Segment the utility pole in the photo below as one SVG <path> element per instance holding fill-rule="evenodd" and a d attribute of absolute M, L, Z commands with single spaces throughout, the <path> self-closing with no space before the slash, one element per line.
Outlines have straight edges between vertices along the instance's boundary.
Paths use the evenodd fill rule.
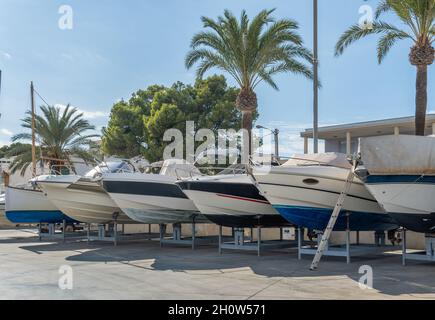
<path fill-rule="evenodd" d="M 314 153 L 318 153 L 318 88 L 319 84 L 318 77 L 318 0 L 313 0 L 313 77 L 314 75 L 313 84 L 314 93 L 313 98 L 313 133 Z"/>
<path fill-rule="evenodd" d="M 279 159 L 279 135 L 280 131 L 277 129 L 276 128 L 273 132 L 274 136 L 275 148 L 275 155 L 278 161 Z"/>
<path fill-rule="evenodd" d="M 35 120 L 35 106 L 34 95 L 34 91 L 33 80 L 31 83 L 31 106 L 32 120 L 31 120 L 32 138 L 32 176 L 36 178 L 36 138 L 35 129 L 36 125 Z"/>
<path fill-rule="evenodd" d="M 268 128 L 261 125 L 257 125 L 256 128 L 259 129 L 264 129 L 269 131 L 274 135 L 274 139 L 275 149 L 274 155 L 277 159 L 278 161 L 279 157 L 279 133 L 280 133 L 279 129 L 275 129 L 273 130 Z"/>

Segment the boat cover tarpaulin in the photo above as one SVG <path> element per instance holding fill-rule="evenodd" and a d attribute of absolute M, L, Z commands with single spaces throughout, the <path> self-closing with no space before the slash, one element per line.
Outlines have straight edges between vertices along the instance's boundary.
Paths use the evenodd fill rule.
<path fill-rule="evenodd" d="M 415 174 L 435 174 L 435 137 L 430 137 L 403 135 L 393 135 L 391 136 L 384 136 L 364 138 L 360 138 L 360 143 L 359 147 L 364 167 L 372 174 L 406 174 L 410 175 Z"/>
<path fill-rule="evenodd" d="M 193 165 L 182 159 L 168 159 L 163 162 L 162 168 L 159 175 L 163 175 L 170 176 L 180 178 L 188 178 L 194 176 L 201 175 L 200 170 Z"/>
<path fill-rule="evenodd" d="M 309 154 L 295 155 L 282 166 L 297 166 L 318 165 L 322 165 L 331 166 L 349 169 L 351 168 L 351 165 L 345 154 L 330 152 L 332 153 Z"/>

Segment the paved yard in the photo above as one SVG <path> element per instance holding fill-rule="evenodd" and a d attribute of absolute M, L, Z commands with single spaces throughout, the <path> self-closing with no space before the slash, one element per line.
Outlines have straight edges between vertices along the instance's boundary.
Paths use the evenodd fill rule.
<path fill-rule="evenodd" d="M 401 266 L 400 255 L 369 256 L 364 259 L 355 258 L 349 266 L 342 259 L 328 258 L 322 262 L 318 271 L 313 272 L 308 270 L 311 260 L 307 257 L 298 262 L 296 252 L 270 252 L 259 258 L 252 253 L 226 252 L 220 256 L 215 247 L 202 247 L 193 252 L 190 248 L 176 247 L 160 248 L 158 243 L 151 241 L 131 243 L 122 243 L 117 247 L 104 243 L 75 242 L 64 244 L 52 242 L 38 242 L 33 230 L 0 230 L 0 299 L 7 299 L 417 299 L 435 299 L 435 264 L 411 262 L 407 267 Z M 358 272 L 361 265 L 370 265 L 373 269 L 373 289 L 361 289 L 358 282 L 361 276 Z M 64 265 L 72 268 L 73 290 L 60 290 L 58 283 L 61 276 L 59 269 Z"/>

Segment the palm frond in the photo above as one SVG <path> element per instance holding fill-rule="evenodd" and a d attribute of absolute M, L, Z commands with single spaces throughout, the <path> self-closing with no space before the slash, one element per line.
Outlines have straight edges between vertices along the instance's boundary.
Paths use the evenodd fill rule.
<path fill-rule="evenodd" d="M 375 14 L 375 19 L 379 19 L 379 18 L 382 14 L 391 10 L 392 9 L 388 0 L 381 0 L 376 9 Z"/>
<path fill-rule="evenodd" d="M 39 143 L 37 156 L 48 157 L 67 160 L 72 151 L 81 150 L 77 156 L 85 155 L 84 148 L 88 146 L 92 138 L 100 136 L 96 134 L 88 134 L 88 130 L 95 130 L 95 127 L 89 123 L 77 109 L 67 105 L 63 111 L 60 107 L 48 106 L 40 106 L 41 112 L 35 115 L 35 130 Z M 11 167 L 15 171 L 19 170 L 25 170 L 31 161 L 31 156 L 30 145 L 22 145 L 12 149 L 9 155 L 15 157 Z M 24 140 L 31 140 L 31 133 L 25 132 L 16 135 L 12 137 L 13 141 Z M 27 117 L 22 120 L 22 126 L 27 129 L 31 128 L 31 121 L 30 113 L 27 111 Z"/>
<path fill-rule="evenodd" d="M 373 23 L 372 28 L 362 28 L 357 24 L 352 26 L 347 30 L 343 34 L 340 38 L 336 45 L 335 50 L 335 55 L 338 56 L 342 54 L 346 48 L 355 42 L 369 35 L 376 34 L 386 34 L 391 33 L 400 34 L 404 37 L 405 34 L 409 38 L 413 38 L 410 34 L 392 25 L 385 22 L 379 21 Z"/>
<path fill-rule="evenodd" d="M 382 36 L 378 43 L 377 51 L 378 57 L 378 63 L 381 64 L 384 59 L 391 48 L 396 42 L 397 40 L 401 40 L 406 38 L 410 38 L 410 37 L 407 33 L 403 32 L 399 32 L 391 31 Z"/>
<path fill-rule="evenodd" d="M 298 58 L 312 64 L 312 53 L 304 47 L 301 36 L 297 32 L 299 23 L 290 19 L 275 20 L 272 15 L 275 9 L 262 11 L 251 20 L 243 10 L 239 20 L 228 10 L 224 10 L 224 15 L 219 17 L 216 21 L 202 16 L 203 25 L 206 30 L 200 32 L 193 36 L 191 43 L 191 50 L 186 54 L 185 63 L 187 70 L 198 64 L 196 72 L 198 78 L 203 77 L 206 72 L 213 68 L 222 70 L 230 74 L 242 88 L 250 88 L 262 81 L 277 89 L 277 85 L 271 77 L 279 71 L 288 72 L 292 69 L 281 68 L 273 69 L 273 68 Z M 304 67 L 309 70 L 309 65 Z"/>

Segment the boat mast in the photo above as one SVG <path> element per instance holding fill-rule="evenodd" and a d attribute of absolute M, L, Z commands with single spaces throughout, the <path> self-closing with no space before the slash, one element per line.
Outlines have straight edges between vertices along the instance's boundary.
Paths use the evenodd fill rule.
<path fill-rule="evenodd" d="M 31 117 L 32 141 L 32 176 L 36 178 L 36 146 L 35 142 L 36 138 L 35 129 L 36 125 L 35 120 L 35 106 L 34 95 L 34 91 L 33 80 L 31 83 Z"/>

